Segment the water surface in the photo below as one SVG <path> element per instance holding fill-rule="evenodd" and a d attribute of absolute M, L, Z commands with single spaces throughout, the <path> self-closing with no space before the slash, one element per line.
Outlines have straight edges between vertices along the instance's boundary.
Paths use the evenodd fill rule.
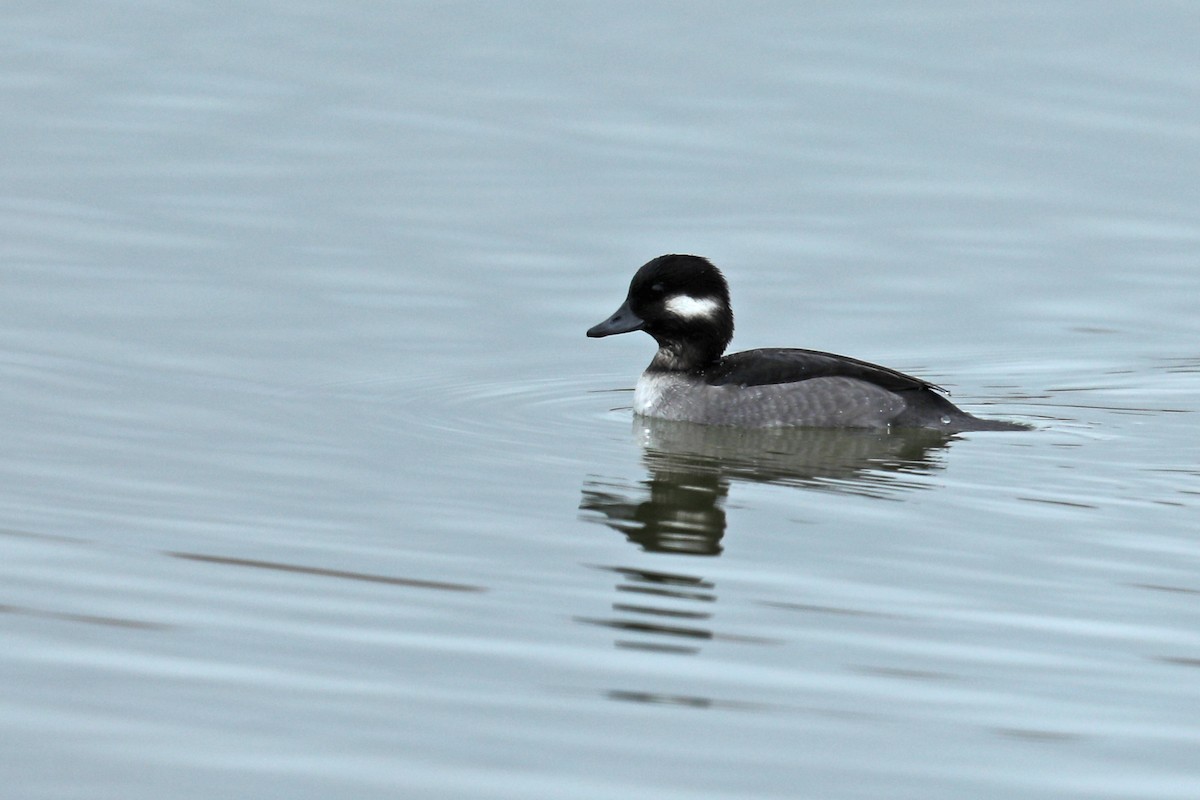
<path fill-rule="evenodd" d="M 865 3 L 813 10 L 783 4 L 489 5 L 153 4 L 13 6 L 4 10 L 0 185 L 1 553 L 3 780 L 23 798 L 458 797 L 1195 798 L 1200 792 L 1200 517 L 1197 185 L 1200 181 L 1200 69 L 1195 18 L 1184 5 Z M 727 271 L 739 318 L 735 347 L 804 346 L 881 362 L 946 386 L 967 411 L 1032 423 L 1032 433 L 937 436 L 843 432 L 736 434 L 631 419 L 629 391 L 652 349 L 646 336 L 587 341 L 582 333 L 618 304 L 637 265 L 671 251 L 704 253 Z"/>

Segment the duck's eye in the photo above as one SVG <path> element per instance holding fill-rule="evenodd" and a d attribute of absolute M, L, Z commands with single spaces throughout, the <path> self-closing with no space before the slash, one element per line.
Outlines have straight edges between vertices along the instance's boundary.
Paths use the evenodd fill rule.
<path fill-rule="evenodd" d="M 657 294 L 663 293 L 665 289 L 662 283 L 655 283 L 650 287 L 651 291 Z"/>

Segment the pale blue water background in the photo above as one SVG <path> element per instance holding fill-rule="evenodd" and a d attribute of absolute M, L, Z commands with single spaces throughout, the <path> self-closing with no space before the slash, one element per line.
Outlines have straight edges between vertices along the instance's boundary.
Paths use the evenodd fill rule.
<path fill-rule="evenodd" d="M 1200 218 L 1200 12 L 1189 3 L 437 4 L 11 2 L 0 11 L 0 531 L 0 781 L 11 798 L 1194 798 L 1200 796 Z M 946 385 L 969 411 L 1035 423 L 1035 433 L 966 435 L 949 442 L 842 434 L 741 440 L 630 422 L 628 391 L 652 352 L 644 335 L 588 342 L 582 331 L 613 311 L 640 263 L 671 250 L 707 254 L 728 272 L 740 325 L 735 347 L 809 346 L 878 361 Z"/>

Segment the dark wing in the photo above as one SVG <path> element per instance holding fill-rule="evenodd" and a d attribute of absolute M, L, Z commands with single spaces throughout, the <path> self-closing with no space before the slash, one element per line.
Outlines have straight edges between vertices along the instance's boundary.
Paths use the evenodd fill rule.
<path fill-rule="evenodd" d="M 882 366 L 836 354 L 802 349 L 772 348 L 741 352 L 727 356 L 702 372 L 706 383 L 715 386 L 728 385 L 755 386 L 797 382 L 815 378 L 837 376 L 858 379 L 893 391 L 914 390 L 933 390 L 945 392 L 942 388 L 923 380 Z"/>

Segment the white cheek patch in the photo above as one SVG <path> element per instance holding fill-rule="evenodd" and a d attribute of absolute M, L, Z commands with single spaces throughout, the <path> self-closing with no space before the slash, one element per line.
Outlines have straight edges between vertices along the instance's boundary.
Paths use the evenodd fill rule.
<path fill-rule="evenodd" d="M 719 301 L 712 298 L 697 298 L 686 295 L 677 295 L 668 299 L 664 304 L 665 310 L 674 315 L 686 319 L 715 318 L 721 309 L 721 305 Z"/>

